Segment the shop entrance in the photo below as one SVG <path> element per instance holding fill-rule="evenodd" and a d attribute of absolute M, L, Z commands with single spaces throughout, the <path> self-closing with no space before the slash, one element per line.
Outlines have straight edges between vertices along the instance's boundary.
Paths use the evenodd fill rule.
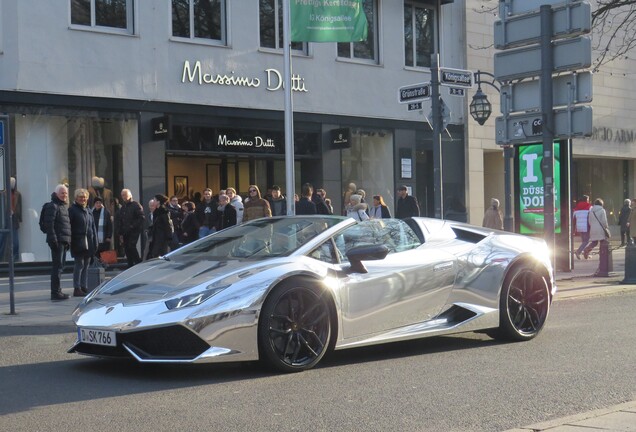
<path fill-rule="evenodd" d="M 234 186 L 240 196 L 247 196 L 248 187 L 251 183 L 258 185 L 263 195 L 274 184 L 278 184 L 284 189 L 286 180 L 285 175 L 285 161 L 280 159 L 265 159 L 249 157 L 235 157 L 199 155 L 195 156 L 185 155 L 166 155 L 166 188 L 170 196 L 175 194 L 181 200 L 192 199 L 195 193 L 201 193 L 207 187 L 211 188 L 215 195 L 219 190 Z M 295 162 L 296 177 L 299 178 L 300 170 L 300 162 Z"/>

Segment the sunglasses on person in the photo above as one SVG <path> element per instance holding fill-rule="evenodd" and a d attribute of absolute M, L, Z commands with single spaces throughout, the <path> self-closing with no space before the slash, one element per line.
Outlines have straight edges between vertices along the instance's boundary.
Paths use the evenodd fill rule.
<path fill-rule="evenodd" d="M 252 192 L 256 192 L 256 189 L 249 189 L 250 194 Z"/>

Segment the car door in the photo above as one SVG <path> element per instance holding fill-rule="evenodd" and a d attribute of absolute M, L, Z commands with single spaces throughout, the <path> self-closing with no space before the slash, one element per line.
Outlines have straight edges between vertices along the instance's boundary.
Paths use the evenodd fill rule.
<path fill-rule="evenodd" d="M 453 255 L 427 245 L 413 242 L 414 234 L 404 237 L 400 230 L 393 229 L 381 231 L 364 228 L 365 222 L 347 230 L 335 238 L 337 248 L 346 262 L 346 250 L 357 245 L 373 243 L 388 245 L 390 252 L 383 260 L 362 261 L 368 273 L 352 273 L 346 271 L 347 263 L 341 264 L 344 272 L 340 293 L 342 308 L 342 318 L 343 336 L 347 339 L 368 335 L 427 321 L 436 316 L 448 298 L 454 282 L 457 269 L 456 259 Z M 412 232 L 410 228 L 398 220 L 394 220 L 400 229 Z"/>

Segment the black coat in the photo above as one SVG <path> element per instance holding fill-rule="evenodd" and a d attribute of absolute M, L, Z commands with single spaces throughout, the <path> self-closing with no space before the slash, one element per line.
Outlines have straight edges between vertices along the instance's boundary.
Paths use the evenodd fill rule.
<path fill-rule="evenodd" d="M 118 227 L 119 235 L 128 236 L 140 235 L 143 229 L 144 223 L 144 212 L 142 206 L 137 202 L 131 199 L 123 204 L 117 215 L 116 223 Z"/>
<path fill-rule="evenodd" d="M 217 222 L 216 229 L 219 231 L 228 227 L 236 225 L 237 221 L 237 213 L 235 208 L 231 204 L 227 204 L 222 211 L 217 208 Z"/>
<path fill-rule="evenodd" d="M 70 249 L 72 257 L 79 257 L 94 256 L 97 250 L 98 245 L 97 238 L 97 233 L 92 213 L 89 208 L 74 203 L 68 210 L 71 228 L 71 238 Z"/>
<path fill-rule="evenodd" d="M 195 213 L 191 212 L 186 214 L 182 223 L 182 239 L 183 243 L 190 243 L 198 239 L 199 224 L 198 219 Z"/>
<path fill-rule="evenodd" d="M 301 197 L 299 201 L 296 204 L 296 212 L 295 210 L 296 215 L 313 215 L 317 214 L 317 210 L 316 205 L 311 200 L 306 197 Z"/>
<path fill-rule="evenodd" d="M 315 193 L 312 197 L 312 202 L 315 204 L 316 208 L 317 214 L 325 215 L 329 215 L 332 214 L 332 213 L 321 196 Z"/>
<path fill-rule="evenodd" d="M 172 222 L 170 218 L 170 214 L 164 206 L 158 206 L 153 213 L 153 222 L 150 228 L 151 233 L 150 234 L 151 239 L 150 250 L 150 254 L 149 258 L 165 255 L 169 250 L 169 246 L 172 240 L 172 235 L 174 231 Z"/>
<path fill-rule="evenodd" d="M 198 220 L 200 226 L 205 226 L 210 228 L 214 228 L 217 223 L 216 217 L 217 213 L 218 202 L 213 199 L 208 202 L 203 201 L 197 205 L 195 212 L 197 216 Z"/>
<path fill-rule="evenodd" d="M 42 217 L 46 232 L 46 240 L 48 244 L 55 247 L 59 244 L 70 244 L 71 240 L 71 226 L 67 204 L 60 200 L 54 192 L 51 196 L 51 201 L 44 206 L 42 212 Z"/>
<path fill-rule="evenodd" d="M 399 219 L 404 219 L 409 217 L 413 217 L 420 216 L 420 209 L 416 198 L 410 195 L 407 195 L 403 198 L 399 198 L 397 202 L 396 216 L 395 217 Z"/>
<path fill-rule="evenodd" d="M 104 217 L 103 236 L 104 240 L 109 238 L 112 239 L 113 229 L 113 225 L 111 219 L 111 215 L 106 207 L 102 207 L 101 211 L 93 208 L 92 213 L 96 230 L 99 223 L 100 217 L 102 212 L 104 212 Z"/>

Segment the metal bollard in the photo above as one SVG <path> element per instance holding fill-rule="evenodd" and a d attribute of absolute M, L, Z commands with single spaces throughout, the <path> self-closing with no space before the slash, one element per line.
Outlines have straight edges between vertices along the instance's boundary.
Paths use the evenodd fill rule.
<path fill-rule="evenodd" d="M 609 272 L 614 270 L 613 269 L 612 251 L 609 247 L 609 241 L 601 241 L 599 247 L 599 267 L 594 276 L 609 277 Z"/>
<path fill-rule="evenodd" d="M 621 284 L 636 284 L 636 244 L 631 243 L 626 246 L 625 253 L 625 276 Z"/>

